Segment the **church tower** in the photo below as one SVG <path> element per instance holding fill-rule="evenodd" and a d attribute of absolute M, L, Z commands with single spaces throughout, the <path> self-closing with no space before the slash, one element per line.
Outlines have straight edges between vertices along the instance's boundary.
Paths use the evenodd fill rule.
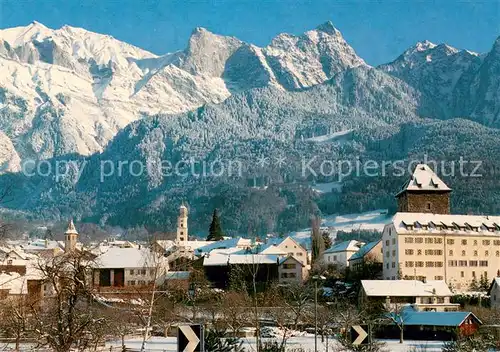
<path fill-rule="evenodd" d="M 428 165 L 419 163 L 416 167 L 410 179 L 396 195 L 398 202 L 398 212 L 428 213 L 441 214 L 450 214 L 450 195 L 452 190 L 440 179 Z"/>
<path fill-rule="evenodd" d="M 177 224 L 177 235 L 176 239 L 178 244 L 185 244 L 185 243 L 188 239 L 188 210 L 186 206 L 182 205 L 181 206 L 179 210 L 179 214 Z"/>
<path fill-rule="evenodd" d="M 69 252 L 74 250 L 76 247 L 76 245 L 78 237 L 78 233 L 76 229 L 72 219 L 71 219 L 68 225 L 67 229 L 65 233 L 65 252 Z"/>

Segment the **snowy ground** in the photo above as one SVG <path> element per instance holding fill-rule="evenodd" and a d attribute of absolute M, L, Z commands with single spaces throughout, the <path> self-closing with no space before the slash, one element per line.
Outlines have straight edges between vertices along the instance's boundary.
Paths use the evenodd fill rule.
<path fill-rule="evenodd" d="M 324 218 L 323 217 L 321 226 L 325 228 L 333 228 L 334 235 L 338 231 L 342 231 L 349 232 L 355 230 L 373 230 L 382 231 L 385 225 L 391 221 L 391 217 L 388 214 L 388 209 L 377 209 L 369 212 L 340 215 L 331 215 Z M 311 230 L 309 229 L 304 229 L 302 230 L 290 233 L 289 235 L 299 240 L 310 238 Z"/>
<path fill-rule="evenodd" d="M 342 188 L 342 182 L 330 182 L 328 183 L 319 183 L 311 184 L 310 186 L 312 190 L 319 194 L 332 192 L 333 190 L 341 192 Z"/>
<path fill-rule="evenodd" d="M 440 352 L 442 349 L 443 342 L 439 341 L 415 341 L 409 340 L 400 345 L 398 340 L 383 340 L 382 342 L 386 343 L 386 350 L 393 352 L 409 352 L 413 350 L 431 352 Z M 166 352 L 177 351 L 176 338 L 172 337 L 163 338 L 161 337 L 153 337 L 147 342 L 146 349 L 149 351 L 164 351 Z M 298 348 L 303 348 L 306 352 L 310 352 L 314 351 L 314 336 L 291 337 L 287 343 L 287 350 L 291 351 Z M 247 352 L 255 351 L 255 343 L 254 339 L 243 339 L 243 346 Z M 126 341 L 127 348 L 138 349 L 141 347 L 142 339 L 131 339 Z M 339 350 L 338 342 L 334 340 L 330 340 L 328 344 L 328 351 L 334 352 Z M 121 342 L 117 341 L 106 345 L 107 351 L 118 351 Z M 326 340 L 324 344 L 318 337 L 318 352 L 326 352 Z"/>
<path fill-rule="evenodd" d="M 350 128 L 349 130 L 339 131 L 334 133 L 317 136 L 305 139 L 305 141 L 317 143 L 322 143 L 335 141 L 341 143 L 345 142 L 345 141 L 349 140 L 352 131 Z"/>

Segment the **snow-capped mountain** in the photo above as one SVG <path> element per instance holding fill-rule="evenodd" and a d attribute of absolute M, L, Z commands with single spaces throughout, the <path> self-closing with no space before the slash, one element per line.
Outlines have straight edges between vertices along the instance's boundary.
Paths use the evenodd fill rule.
<path fill-rule="evenodd" d="M 500 102 L 498 98 L 500 93 L 500 75 L 498 69 L 500 65 L 500 38 L 498 38 L 489 53 L 479 54 L 466 50 L 460 50 L 445 44 L 436 45 L 428 41 L 420 42 L 408 49 L 393 62 L 379 66 L 383 71 L 402 79 L 425 94 L 428 102 L 422 112 L 426 116 L 439 118 L 468 117 L 489 126 L 500 127 Z"/>
<path fill-rule="evenodd" d="M 216 35 L 201 27 L 194 30 L 184 51 L 159 56 L 107 36 L 67 26 L 54 30 L 34 21 L 30 26 L 0 30 L 0 127 L 10 139 L 16 153 L 22 158 L 46 158 L 72 153 L 87 155 L 101 151 L 120 129 L 145 115 L 176 113 L 194 109 L 206 103 L 218 103 L 230 96 L 231 92 L 271 85 L 284 89 L 298 89 L 321 83 L 344 69 L 364 64 L 330 22 L 300 36 L 281 34 L 267 47 L 261 48 L 242 42 L 235 38 Z M 8 160 L 20 160 L 10 155 Z"/>

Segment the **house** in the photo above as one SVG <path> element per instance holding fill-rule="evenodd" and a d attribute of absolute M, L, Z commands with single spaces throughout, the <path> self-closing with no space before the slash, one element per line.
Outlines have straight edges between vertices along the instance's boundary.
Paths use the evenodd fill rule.
<path fill-rule="evenodd" d="M 323 252 L 323 261 L 327 264 L 332 264 L 337 265 L 341 267 L 345 267 L 349 266 L 349 260 L 352 256 L 354 254 L 359 251 L 363 243 L 355 240 L 351 240 L 349 241 L 345 241 L 332 246 L 332 247 Z"/>
<path fill-rule="evenodd" d="M 383 257 L 382 248 L 382 244 L 381 239 L 377 241 L 371 242 L 363 246 L 355 253 L 349 258 L 349 266 L 352 270 L 356 271 L 360 271 L 364 266 L 364 264 L 369 263 L 374 264 L 378 266 L 380 270 L 382 269 Z"/>
<path fill-rule="evenodd" d="M 417 311 L 438 311 L 445 312 L 458 310 L 461 305 L 449 302 L 453 294 L 447 285 L 444 281 L 431 281 L 425 282 L 414 280 L 394 280 L 389 283 L 384 280 L 361 280 L 361 288 L 359 296 L 359 304 L 364 305 L 375 303 L 380 303 L 390 310 L 396 309 L 404 305 L 411 305 Z"/>
<path fill-rule="evenodd" d="M 279 277 L 278 282 L 281 284 L 298 283 L 302 283 L 304 279 L 305 279 L 303 275 L 304 271 L 303 269 L 304 265 L 298 260 L 293 256 L 285 256 L 278 259 L 278 273 Z"/>
<path fill-rule="evenodd" d="M 104 253 L 98 256 L 95 261 L 93 280 L 93 285 L 100 288 L 105 287 L 144 286 L 149 285 L 158 280 L 168 271 L 168 264 L 166 258 L 147 248 L 142 247 L 136 248 L 129 248 L 111 247 Z"/>
<path fill-rule="evenodd" d="M 491 305 L 489 305 L 493 308 L 500 309 L 500 275 L 492 280 L 492 282 L 488 291 L 488 295 L 490 296 L 490 301 Z"/>
<path fill-rule="evenodd" d="M 398 312 L 389 313 L 387 317 L 394 322 L 388 329 L 382 329 L 385 334 L 384 338 L 394 338 L 399 337 L 400 332 L 399 327 L 396 327 L 397 324 L 403 325 L 403 334 L 405 339 L 424 340 L 440 340 L 444 341 L 448 340 L 455 339 L 459 336 L 470 336 L 477 332 L 482 323 L 472 312 L 449 312 L 419 311 L 411 306 L 406 306 Z"/>
<path fill-rule="evenodd" d="M 398 210 L 391 222 L 385 226 L 382 236 L 383 256 L 383 277 L 387 280 L 395 280 L 400 278 L 424 280 L 443 280 L 457 290 L 467 291 L 473 281 L 480 281 L 481 277 L 491 278 L 496 276 L 500 268 L 500 216 L 460 215 L 449 215 L 451 189 L 426 165 L 422 164 L 416 166 L 411 178 L 396 196 L 398 200 Z"/>
<path fill-rule="evenodd" d="M 292 255 L 278 256 L 280 255 L 260 254 L 228 253 L 216 253 L 212 252 L 203 258 L 203 266 L 207 279 L 213 283 L 217 288 L 228 288 L 231 284 L 231 280 L 235 279 L 239 282 L 246 282 L 247 286 L 253 283 L 254 276 L 259 288 L 263 288 L 273 282 L 285 284 L 295 282 L 300 283 L 305 279 L 304 275 L 303 264 Z"/>

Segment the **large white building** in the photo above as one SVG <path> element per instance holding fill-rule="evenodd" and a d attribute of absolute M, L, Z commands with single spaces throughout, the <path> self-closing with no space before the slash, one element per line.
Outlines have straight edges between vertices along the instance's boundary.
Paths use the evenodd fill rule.
<path fill-rule="evenodd" d="M 444 280 L 449 285 L 458 290 L 468 290 L 472 282 L 485 277 L 489 281 L 500 273 L 500 216 L 458 215 L 449 214 L 450 201 L 449 197 L 451 190 L 427 165 L 418 165 L 411 179 L 398 194 L 398 208 L 403 211 L 396 213 L 391 222 L 385 226 L 382 237 L 383 253 L 383 278 L 387 280 L 406 279 L 435 280 Z"/>

